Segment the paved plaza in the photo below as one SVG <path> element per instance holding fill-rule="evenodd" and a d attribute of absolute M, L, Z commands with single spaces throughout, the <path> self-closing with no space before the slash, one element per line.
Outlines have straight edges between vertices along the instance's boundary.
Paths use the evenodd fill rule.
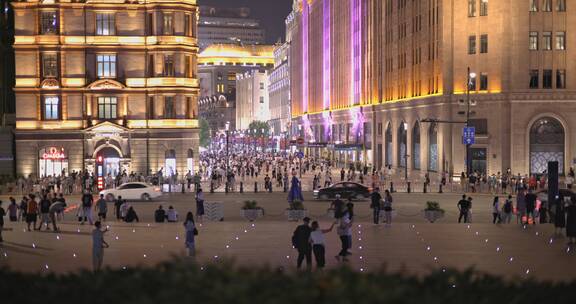
<path fill-rule="evenodd" d="M 393 272 L 400 271 L 408 274 L 423 275 L 434 269 L 450 268 L 465 269 L 473 267 L 477 270 L 510 278 L 534 278 L 538 280 L 558 280 L 563 281 L 576 279 L 576 249 L 568 250 L 566 238 L 554 237 L 552 224 L 523 227 L 517 223 L 496 225 L 491 224 L 491 195 L 474 195 L 473 210 L 473 222 L 469 224 L 457 224 L 457 208 L 458 194 L 403 194 L 394 195 L 395 217 L 391 226 L 373 224 L 368 200 L 355 202 L 352 256 L 347 264 L 359 271 L 369 271 L 384 267 Z M 224 206 L 224 222 L 205 221 L 199 225 L 196 260 L 202 265 L 220 262 L 231 257 L 240 265 L 267 265 L 295 270 L 296 251 L 291 247 L 291 235 L 298 223 L 288 221 L 284 213 L 287 206 L 285 193 L 206 194 L 207 202 L 220 201 Z M 140 217 L 140 222 L 135 224 L 121 223 L 111 218 L 106 224 L 110 230 L 105 237 L 111 247 L 105 250 L 104 265 L 116 268 L 154 264 L 185 256 L 184 231 L 181 223 L 153 223 L 153 211 L 161 204 L 166 208 L 170 205 L 174 206 L 182 218 L 188 210 L 196 211 L 191 194 L 170 194 L 152 202 L 131 202 Z M 52 272 L 61 273 L 91 268 L 91 226 L 78 224 L 74 211 L 67 213 L 60 232 L 26 232 L 24 223 L 6 223 L 4 234 L 5 241 L 0 247 L 0 265 L 24 272 Z M 311 192 L 305 194 L 305 205 L 312 219 L 320 221 L 321 227 L 328 228 L 332 221 L 327 212 L 330 202 L 312 200 Z M 256 200 L 265 210 L 265 217 L 249 223 L 239 215 L 242 202 L 247 199 Z M 421 211 L 429 200 L 439 201 L 446 213 L 444 218 L 435 223 L 428 223 L 423 217 Z M 341 247 L 335 231 L 327 235 L 327 268 L 342 265 L 334 257 Z M 69 203 L 79 202 L 79 197 L 70 197 Z M 108 216 L 112 217 L 112 205 Z"/>

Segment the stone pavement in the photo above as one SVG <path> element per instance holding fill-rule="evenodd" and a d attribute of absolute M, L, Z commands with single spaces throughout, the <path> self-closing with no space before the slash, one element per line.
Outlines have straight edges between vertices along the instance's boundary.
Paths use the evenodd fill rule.
<path fill-rule="evenodd" d="M 390 227 L 372 224 L 368 200 L 355 202 L 356 219 L 353 231 L 353 254 L 347 264 L 359 271 L 370 271 L 381 267 L 410 274 L 423 275 L 434 269 L 449 267 L 460 269 L 474 268 L 480 271 L 503 276 L 512 279 L 532 278 L 540 280 L 576 280 L 576 249 L 567 250 L 566 239 L 553 237 L 553 227 L 549 225 L 522 226 L 515 224 L 492 225 L 490 210 L 492 196 L 480 195 L 474 198 L 474 222 L 470 224 L 456 224 L 456 202 L 459 196 L 454 194 L 396 194 L 394 207 L 398 212 Z M 267 265 L 289 269 L 295 269 L 296 251 L 291 248 L 291 234 L 298 223 L 287 221 L 283 213 L 287 205 L 285 193 L 259 194 L 216 194 L 206 194 L 207 201 L 222 201 L 225 207 L 225 220 L 221 222 L 205 222 L 199 225 L 199 235 L 197 241 L 198 255 L 195 259 L 202 265 L 230 258 L 243 265 Z M 60 232 L 25 232 L 23 223 L 5 223 L 4 242 L 0 247 L 0 265 L 24 272 L 67 272 L 91 268 L 91 226 L 79 225 L 74 219 L 74 214 L 67 214 Z M 160 203 L 166 208 L 170 203 L 184 216 L 187 210 L 196 211 L 191 195 L 172 194 L 154 202 L 132 202 L 141 219 L 141 223 L 129 224 L 109 220 L 110 231 L 105 236 L 111 247 L 105 250 L 105 265 L 116 268 L 159 263 L 185 254 L 183 228 L 181 223 L 152 224 L 153 212 Z M 312 201 L 310 192 L 305 195 L 305 205 L 313 219 L 319 220 L 322 227 L 328 227 L 332 220 L 325 214 L 330 202 Z M 239 212 L 244 199 L 255 199 L 266 211 L 266 217 L 251 223 L 241 218 Z M 427 200 L 437 200 L 446 211 L 446 217 L 432 224 L 426 222 L 420 214 Z M 334 257 L 339 250 L 339 242 L 335 231 L 327 235 L 327 268 L 340 265 Z M 71 197 L 70 202 L 78 201 L 78 197 Z"/>

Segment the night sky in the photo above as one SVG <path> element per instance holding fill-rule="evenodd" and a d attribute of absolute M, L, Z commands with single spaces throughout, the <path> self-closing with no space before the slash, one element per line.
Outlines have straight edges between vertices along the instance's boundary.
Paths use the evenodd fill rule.
<path fill-rule="evenodd" d="M 266 37 L 267 43 L 275 43 L 280 37 L 284 42 L 285 26 L 284 20 L 291 11 L 292 0 L 198 0 L 198 5 L 206 5 L 220 7 L 249 7 L 253 17 L 260 20 L 262 25 L 266 30 Z"/>

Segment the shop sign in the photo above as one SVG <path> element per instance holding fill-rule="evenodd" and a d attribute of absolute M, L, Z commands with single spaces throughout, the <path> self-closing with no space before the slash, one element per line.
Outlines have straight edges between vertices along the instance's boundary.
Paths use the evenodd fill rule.
<path fill-rule="evenodd" d="M 325 143 L 321 142 L 313 142 L 315 143 L 310 142 L 308 144 L 307 142 L 307 147 L 312 148 L 325 148 L 329 145 L 328 144 L 324 142 Z"/>
<path fill-rule="evenodd" d="M 360 151 L 364 149 L 364 145 L 362 144 L 335 144 L 334 147 L 335 150 L 342 151 Z"/>
<path fill-rule="evenodd" d="M 59 160 L 66 159 L 66 156 L 64 152 L 64 149 L 59 149 L 55 147 L 50 147 L 47 152 L 44 152 L 42 156 L 42 159 L 47 160 Z"/>

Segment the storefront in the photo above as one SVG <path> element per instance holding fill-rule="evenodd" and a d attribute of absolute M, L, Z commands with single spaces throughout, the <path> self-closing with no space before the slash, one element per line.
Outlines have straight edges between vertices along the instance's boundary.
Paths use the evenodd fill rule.
<path fill-rule="evenodd" d="M 68 171 L 68 157 L 64 148 L 62 147 L 45 147 L 39 151 L 39 176 L 41 177 L 66 175 Z"/>

